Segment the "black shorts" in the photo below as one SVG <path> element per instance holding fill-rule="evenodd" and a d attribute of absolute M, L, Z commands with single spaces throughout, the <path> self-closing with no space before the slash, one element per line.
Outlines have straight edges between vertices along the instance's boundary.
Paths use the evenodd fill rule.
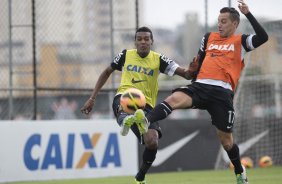
<path fill-rule="evenodd" d="M 174 90 L 173 92 L 177 91 L 181 91 L 183 92 L 192 98 L 192 108 L 207 110 L 211 116 L 212 124 L 216 126 L 220 130 L 226 132 L 232 132 L 235 116 L 233 101 L 234 94 L 231 90 L 223 88 L 223 87 L 205 84 L 195 82 L 191 84 Z"/>
<path fill-rule="evenodd" d="M 122 95 L 116 95 L 114 98 L 112 106 L 113 111 L 116 118 L 118 118 L 118 116 L 120 109 L 120 96 Z M 141 137 L 140 133 L 136 124 L 133 124 L 131 128 L 131 129 L 133 132 L 137 137 L 140 143 L 144 144 L 143 138 Z M 158 133 L 160 139 L 162 136 L 162 131 L 160 127 L 158 122 L 153 122 L 155 123 L 151 123 L 148 128 L 151 129 L 155 129 Z M 147 114 L 149 112 L 153 109 L 150 105 L 146 105 L 144 109 L 145 114 Z M 121 126 L 120 124 L 123 123 L 118 121 L 116 122 Z"/>

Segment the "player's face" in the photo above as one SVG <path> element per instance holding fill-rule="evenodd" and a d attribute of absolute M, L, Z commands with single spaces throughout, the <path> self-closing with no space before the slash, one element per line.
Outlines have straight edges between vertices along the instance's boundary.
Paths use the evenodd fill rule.
<path fill-rule="evenodd" d="M 137 32 L 136 34 L 135 45 L 137 49 L 137 53 L 141 56 L 139 57 L 145 57 L 149 54 L 153 40 L 151 38 L 151 33 L 149 32 Z"/>
<path fill-rule="evenodd" d="M 235 32 L 238 25 L 238 22 L 236 21 L 231 22 L 233 21 L 230 18 L 230 13 L 226 12 L 227 13 L 221 13 L 218 18 L 218 30 L 221 37 L 225 37 L 225 38 L 229 37 L 235 33 L 233 32 Z"/>

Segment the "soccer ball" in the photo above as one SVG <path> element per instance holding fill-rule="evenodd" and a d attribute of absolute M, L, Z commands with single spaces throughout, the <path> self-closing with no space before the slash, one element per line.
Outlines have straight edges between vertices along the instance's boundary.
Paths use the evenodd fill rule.
<path fill-rule="evenodd" d="M 271 167 L 273 164 L 272 158 L 269 156 L 264 156 L 260 158 L 259 162 L 259 166 L 264 168 L 267 167 Z"/>
<path fill-rule="evenodd" d="M 253 168 L 253 160 L 249 157 L 245 156 L 247 157 L 242 157 L 241 159 L 241 163 L 244 167 L 245 165 L 245 168 Z M 234 167 L 232 163 L 233 162 L 230 162 L 229 167 L 232 169 L 234 169 Z"/>
<path fill-rule="evenodd" d="M 129 88 L 121 95 L 120 99 L 120 103 L 123 110 L 124 111 L 129 114 L 134 114 L 134 112 L 138 109 L 144 109 L 144 108 L 146 104 L 146 100 L 144 95 L 143 92 L 135 88 Z"/>
<path fill-rule="evenodd" d="M 241 163 L 244 167 L 245 165 L 245 168 L 253 168 L 253 160 L 249 157 L 242 157 L 241 159 Z"/>

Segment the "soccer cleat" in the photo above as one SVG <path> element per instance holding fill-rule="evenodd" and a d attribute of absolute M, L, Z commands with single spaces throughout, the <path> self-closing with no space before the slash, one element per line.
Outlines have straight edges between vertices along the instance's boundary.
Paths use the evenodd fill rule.
<path fill-rule="evenodd" d="M 243 168 L 243 172 L 240 174 L 236 174 L 237 184 L 248 184 L 248 178 L 247 180 L 246 170 L 244 166 L 242 166 Z"/>
<path fill-rule="evenodd" d="M 137 181 L 135 178 L 135 183 L 138 184 L 146 184 L 146 181 L 145 180 L 141 181 Z"/>
<path fill-rule="evenodd" d="M 149 124 L 147 118 L 146 118 L 143 110 L 142 109 L 138 109 L 138 111 L 137 109 L 134 115 L 135 117 L 135 121 L 138 127 L 140 134 L 142 135 L 148 131 Z"/>
<path fill-rule="evenodd" d="M 135 119 L 134 115 L 129 115 L 125 117 L 122 123 L 120 133 L 122 136 L 126 136 L 127 135 L 129 131 L 131 126 L 132 126 L 135 121 Z"/>

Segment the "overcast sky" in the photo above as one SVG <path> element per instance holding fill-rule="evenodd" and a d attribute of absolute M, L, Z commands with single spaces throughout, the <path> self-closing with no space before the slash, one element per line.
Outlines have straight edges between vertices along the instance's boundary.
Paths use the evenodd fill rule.
<path fill-rule="evenodd" d="M 205 20 L 205 0 L 144 0 L 144 20 L 145 25 L 152 27 L 160 27 L 172 29 L 175 29 L 178 25 L 183 23 L 185 19 L 185 15 L 188 13 L 198 13 L 199 20 L 204 26 Z M 248 5 L 251 12 L 257 17 L 262 17 L 271 19 L 276 20 L 282 20 L 282 0 L 244 0 Z M 217 19 L 220 9 L 225 6 L 228 6 L 229 0 L 208 0 L 208 24 L 212 25 L 217 22 Z M 231 5 L 238 9 L 236 0 L 231 0 Z"/>

